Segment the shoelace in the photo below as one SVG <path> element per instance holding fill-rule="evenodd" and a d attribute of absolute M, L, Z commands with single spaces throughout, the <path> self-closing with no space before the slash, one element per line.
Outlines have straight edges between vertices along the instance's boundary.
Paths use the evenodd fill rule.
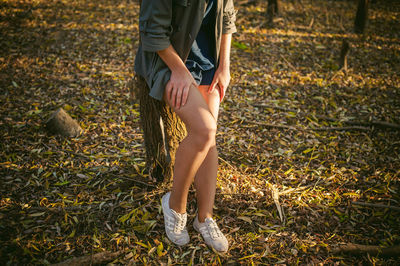
<path fill-rule="evenodd" d="M 209 232 L 212 239 L 214 239 L 218 238 L 222 236 L 222 232 L 219 230 L 218 226 L 214 220 L 210 219 L 209 219 L 207 223 L 207 227 Z"/>
<path fill-rule="evenodd" d="M 175 232 L 179 232 L 184 230 L 186 224 L 186 220 L 185 217 L 182 217 L 178 214 L 177 213 L 178 218 L 177 216 L 174 224 L 174 230 Z"/>

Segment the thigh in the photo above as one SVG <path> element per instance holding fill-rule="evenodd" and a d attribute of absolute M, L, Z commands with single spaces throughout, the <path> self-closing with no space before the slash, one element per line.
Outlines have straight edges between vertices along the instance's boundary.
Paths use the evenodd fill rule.
<path fill-rule="evenodd" d="M 175 112 L 185 124 L 189 134 L 192 131 L 202 131 L 205 129 L 216 129 L 216 120 L 204 98 L 197 87 L 191 85 L 189 92 L 186 104 L 182 107 L 178 109 L 174 108 L 173 109 Z M 164 94 L 164 99 L 170 107 L 172 104 L 168 101 L 168 97 Z"/>
<path fill-rule="evenodd" d="M 205 100 L 210 110 L 210 111 L 217 122 L 217 120 L 219 111 L 220 101 L 220 97 L 218 89 L 214 89 L 211 93 L 208 92 L 209 86 L 210 85 L 200 85 L 199 88 L 199 90 L 201 94 Z"/>

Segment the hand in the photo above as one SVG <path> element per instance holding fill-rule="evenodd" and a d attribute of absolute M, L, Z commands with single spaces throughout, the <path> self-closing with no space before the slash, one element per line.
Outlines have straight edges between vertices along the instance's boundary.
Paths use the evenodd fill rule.
<path fill-rule="evenodd" d="M 230 73 L 229 68 L 223 67 L 218 67 L 216 71 L 212 82 L 209 88 L 208 92 L 212 92 L 214 89 L 218 88 L 220 96 L 220 101 L 221 103 L 225 95 L 226 89 L 227 89 L 230 82 Z"/>
<path fill-rule="evenodd" d="M 196 82 L 188 70 L 186 68 L 177 70 L 171 72 L 171 76 L 169 81 L 166 86 L 166 91 L 169 103 L 171 104 L 173 108 L 179 109 L 185 105 L 189 94 L 189 90 L 192 85 L 197 86 Z"/>

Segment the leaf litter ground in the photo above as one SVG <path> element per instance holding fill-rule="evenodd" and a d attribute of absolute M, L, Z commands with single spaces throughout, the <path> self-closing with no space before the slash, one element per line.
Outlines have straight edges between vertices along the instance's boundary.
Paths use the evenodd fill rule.
<path fill-rule="evenodd" d="M 273 28 L 266 27 L 265 1 L 237 1 L 238 17 L 238 32 L 234 37 L 232 49 L 232 80 L 228 95 L 222 104 L 217 138 L 220 154 L 220 163 L 215 214 L 230 242 L 229 252 L 223 256 L 208 249 L 189 224 L 191 243 L 182 249 L 172 245 L 165 237 L 159 199 L 168 189 L 168 184 L 159 184 L 145 173 L 143 140 L 139 125 L 137 99 L 130 97 L 129 85 L 133 75 L 132 67 L 138 42 L 138 3 L 130 1 L 5 1 L 0 2 L 1 149 L 0 262 L 12 264 L 46 264 L 105 251 L 125 251 L 112 262 L 118 264 L 295 264 L 349 264 L 360 263 L 396 264 L 396 259 L 367 256 L 355 257 L 331 252 L 339 245 L 345 243 L 388 246 L 400 245 L 399 209 L 379 206 L 400 207 L 400 131 L 375 127 L 373 121 L 399 124 L 400 110 L 400 5 L 395 1 L 381 1 L 371 4 L 367 33 L 361 37 L 351 33 L 356 6 L 355 1 L 281 1 L 281 12 Z M 85 132 L 80 138 L 68 139 L 49 135 L 42 128 L 43 122 L 56 107 L 62 107 L 79 121 Z M 351 44 L 348 72 L 339 70 L 337 60 L 343 38 Z M 196 210 L 194 193 L 191 189 L 188 208 L 190 225 Z M 376 204 L 372 206 L 356 205 L 355 202 Z"/>

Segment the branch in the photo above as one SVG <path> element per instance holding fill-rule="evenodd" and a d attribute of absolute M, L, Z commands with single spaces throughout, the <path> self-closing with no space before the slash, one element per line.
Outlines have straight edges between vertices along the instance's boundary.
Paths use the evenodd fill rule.
<path fill-rule="evenodd" d="M 122 176 L 109 173 L 107 173 L 107 175 L 111 175 L 112 177 L 122 179 L 133 182 L 139 184 L 145 185 L 145 186 L 154 188 L 158 186 L 154 185 L 153 185 L 145 182 L 130 178 Z"/>
<path fill-rule="evenodd" d="M 382 208 L 386 208 L 394 210 L 400 211 L 400 207 L 393 206 L 389 205 L 380 204 L 376 204 L 364 202 L 351 202 L 352 205 L 356 205 L 369 207 Z"/>
<path fill-rule="evenodd" d="M 342 43 L 342 47 L 340 52 L 339 65 L 339 69 L 343 69 L 342 68 L 346 71 L 347 71 L 347 58 L 350 48 L 350 46 L 346 39 L 343 39 Z"/>
<path fill-rule="evenodd" d="M 91 157 L 87 155 L 79 153 L 74 152 L 66 149 L 61 149 L 59 150 L 76 156 L 81 157 L 86 159 L 91 160 Z"/>
<path fill-rule="evenodd" d="M 340 131 L 359 130 L 367 130 L 365 131 L 371 130 L 371 128 L 359 126 L 339 127 L 329 127 L 311 128 L 307 128 L 303 129 L 299 127 L 297 127 L 286 125 L 273 124 L 260 122 L 254 121 L 249 121 L 249 123 L 253 124 L 272 128 L 287 129 L 299 131 L 311 130 L 316 131 Z"/>
<path fill-rule="evenodd" d="M 396 129 L 400 130 L 400 125 L 392 123 L 381 121 L 371 121 L 370 123 L 375 126 L 385 128 L 389 128 Z"/>
<path fill-rule="evenodd" d="M 398 124 L 388 122 L 384 121 L 375 120 L 369 121 L 361 121 L 356 119 L 352 120 L 342 120 L 322 115 L 315 115 L 315 118 L 325 120 L 332 122 L 336 122 L 351 125 L 355 125 L 364 126 L 364 128 L 362 127 L 358 128 L 354 128 L 352 129 L 363 130 L 367 130 L 366 127 L 372 127 L 374 126 L 380 128 L 386 128 L 400 130 L 400 125 Z M 256 104 L 251 104 L 255 107 L 268 108 L 279 110 L 286 112 L 292 112 L 303 116 L 307 116 L 308 114 L 295 109 L 291 109 L 283 107 L 259 103 L 254 103 Z M 330 130 L 339 130 L 339 128 L 335 129 L 327 129 Z M 345 128 L 344 130 L 350 130 Z M 326 129 L 320 129 L 323 130 L 328 130 Z"/>
<path fill-rule="evenodd" d="M 348 243 L 350 244 L 345 244 L 338 247 L 332 250 L 332 253 L 336 254 L 341 253 L 343 253 L 351 255 L 363 255 L 368 254 L 373 256 L 380 255 L 378 256 L 391 257 L 396 257 L 400 256 L 400 246 L 384 247 L 377 246 L 371 245 L 363 245 Z"/>
<path fill-rule="evenodd" d="M 297 69 L 285 58 L 282 54 L 281 57 L 287 64 L 294 72 L 297 72 Z"/>
<path fill-rule="evenodd" d="M 326 127 L 312 128 L 312 130 L 317 131 L 345 131 L 358 130 L 363 131 L 363 130 L 367 131 L 371 130 L 371 128 L 359 126 L 349 126 L 347 127 Z"/>
<path fill-rule="evenodd" d="M 255 107 L 268 108 L 275 109 L 287 112 L 292 112 L 297 113 L 298 111 L 299 110 L 291 109 L 290 109 L 283 107 L 273 105 L 269 105 L 260 103 L 254 103 L 256 104 L 251 104 Z"/>
<path fill-rule="evenodd" d="M 249 121 L 249 123 L 250 123 L 262 126 L 273 128 L 288 129 L 302 131 L 302 129 L 300 128 L 295 127 L 286 125 L 281 125 L 265 123 L 261 122 L 253 121 Z"/>

